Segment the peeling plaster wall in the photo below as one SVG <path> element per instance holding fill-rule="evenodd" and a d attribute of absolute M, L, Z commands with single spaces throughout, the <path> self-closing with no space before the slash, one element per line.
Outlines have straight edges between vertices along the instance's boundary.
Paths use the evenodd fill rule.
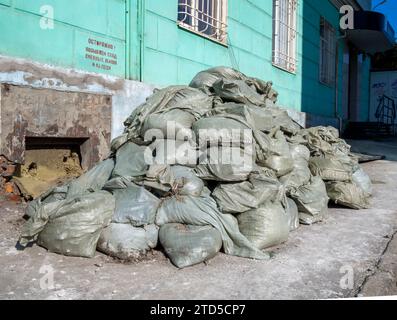
<path fill-rule="evenodd" d="M 139 82 L 120 78 L 112 76 L 56 67 L 49 65 L 33 62 L 23 59 L 0 56 L 0 83 L 6 83 L 16 85 L 28 86 L 34 88 L 40 88 L 74 92 L 90 93 L 108 95 L 112 95 L 112 109 L 111 138 L 113 139 L 122 133 L 123 129 L 123 122 L 137 106 L 144 102 L 148 96 L 152 94 L 154 86 Z"/>
<path fill-rule="evenodd" d="M 36 88 L 6 84 L 0 84 L 1 101 L 0 108 L 0 124 L 1 130 L 0 137 L 1 141 L 0 154 L 16 163 L 25 163 L 25 138 L 46 138 L 46 142 L 60 139 L 64 141 L 79 140 L 83 169 L 88 169 L 92 167 L 99 161 L 108 156 L 111 131 L 111 119 L 112 115 L 111 96 L 107 95 L 76 92 L 57 91 L 49 89 Z"/>

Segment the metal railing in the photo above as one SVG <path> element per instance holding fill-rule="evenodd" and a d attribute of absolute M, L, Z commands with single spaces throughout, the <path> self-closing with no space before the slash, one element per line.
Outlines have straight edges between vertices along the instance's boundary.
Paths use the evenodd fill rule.
<path fill-rule="evenodd" d="M 391 134 L 396 135 L 397 133 L 397 127 L 395 122 L 397 113 L 396 112 L 396 105 L 395 100 L 385 95 L 384 95 L 380 98 L 379 102 L 375 115 L 375 116 L 378 120 L 378 123 L 390 126 Z"/>
<path fill-rule="evenodd" d="M 227 25 L 226 21 L 227 13 L 227 0 L 179 0 L 178 9 L 178 21 L 179 25 L 192 31 L 203 35 L 207 37 L 226 44 L 227 36 Z"/>

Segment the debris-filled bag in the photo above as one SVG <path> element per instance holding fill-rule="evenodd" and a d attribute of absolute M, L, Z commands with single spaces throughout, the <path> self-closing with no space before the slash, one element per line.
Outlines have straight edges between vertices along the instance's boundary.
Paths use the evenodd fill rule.
<path fill-rule="evenodd" d="M 170 169 L 174 179 L 174 185 L 176 188 L 178 195 L 182 195 L 199 197 L 202 193 L 204 189 L 204 182 L 194 173 L 193 169 L 187 167 L 179 166 L 172 166 Z"/>
<path fill-rule="evenodd" d="M 22 245 L 35 240 L 50 251 L 73 256 L 93 257 L 96 249 L 119 259 L 139 260 L 160 244 L 174 265 L 182 268 L 200 263 L 212 258 L 222 249 L 225 254 L 261 260 L 269 259 L 270 254 L 261 250 L 287 242 L 289 232 L 298 229 L 299 224 L 312 224 L 326 219 L 329 199 L 340 205 L 357 209 L 368 207 L 372 189 L 371 179 L 359 165 L 357 159 L 350 151 L 350 146 L 340 137 L 337 129 L 330 127 L 318 127 L 303 129 L 285 110 L 277 106 L 278 93 L 274 90 L 272 82 L 250 77 L 232 68 L 218 67 L 199 72 L 188 86 L 171 86 L 155 91 L 145 102 L 133 110 L 124 123 L 124 132 L 112 141 L 108 158 L 78 178 L 50 190 L 27 205 L 26 214 L 29 218 L 24 227 L 20 240 Z"/>
<path fill-rule="evenodd" d="M 70 183 L 66 196 L 69 199 L 74 197 L 80 195 L 84 194 L 88 192 L 92 192 L 101 190 L 105 184 L 109 179 L 114 169 L 114 159 L 108 159 L 101 162 L 89 171 Z"/>
<path fill-rule="evenodd" d="M 140 227 L 135 227 L 127 223 L 112 223 L 103 230 L 99 238 L 97 245 L 98 250 L 113 257 L 126 260 L 137 260 L 142 258 L 151 250 L 157 246 L 158 236 L 158 227 L 153 224 Z"/>
<path fill-rule="evenodd" d="M 245 236 L 240 233 L 237 221 L 232 215 L 223 214 L 218 211 L 215 200 L 210 197 L 210 191 L 206 189 L 200 197 L 184 196 L 176 196 L 164 200 L 157 213 L 156 224 L 160 226 L 170 223 L 177 223 L 191 225 L 202 226 L 211 225 L 219 231 L 222 237 L 223 249 L 226 254 L 255 259 L 268 259 L 269 255 L 260 251 L 251 244 Z"/>
<path fill-rule="evenodd" d="M 300 221 L 301 223 L 310 225 L 323 220 L 327 216 L 328 210 L 328 204 L 329 200 L 325 184 L 320 177 L 312 177 L 312 178 L 309 184 L 300 187 L 292 191 L 291 192 L 291 197 L 296 203 L 298 207 L 299 211 Z"/>
<path fill-rule="evenodd" d="M 287 198 L 284 206 L 287 214 L 289 223 L 288 223 L 290 227 L 290 231 L 293 231 L 299 228 L 300 224 L 299 217 L 299 212 L 298 208 L 296 204 L 292 199 L 288 198 Z"/>
<path fill-rule="evenodd" d="M 264 98 L 269 99 L 269 101 L 275 102 L 277 101 L 278 93 L 272 89 L 273 82 L 266 82 L 256 78 L 248 77 L 242 73 L 234 69 L 226 67 L 215 67 L 201 72 L 196 75 L 190 83 L 190 87 L 197 88 L 209 95 L 214 94 L 214 85 L 217 81 L 222 80 L 242 80 L 246 82 L 246 84 L 255 89 L 257 93 L 264 96 Z"/>
<path fill-rule="evenodd" d="M 24 227 L 20 241 L 22 245 L 37 239 L 37 243 L 52 252 L 63 254 L 69 256 L 94 257 L 98 240 L 103 228 L 107 226 L 110 222 L 115 208 L 115 201 L 113 196 L 107 191 L 99 191 L 68 199 L 43 205 Z"/>
<path fill-rule="evenodd" d="M 25 214 L 27 217 L 31 217 L 36 214 L 37 210 L 39 210 L 41 206 L 47 203 L 56 202 L 56 201 L 65 200 L 66 198 L 69 186 L 68 184 L 61 186 L 50 189 L 39 197 L 35 199 L 28 203 L 27 208 L 26 206 Z"/>
<path fill-rule="evenodd" d="M 147 117 L 144 122 L 141 135 L 145 141 L 151 141 L 153 137 L 157 137 L 159 139 L 168 139 L 181 140 L 183 141 L 186 137 L 192 139 L 191 133 L 190 129 L 195 121 L 195 116 L 189 112 L 177 109 L 172 109 L 170 111 L 158 114 L 152 114 Z"/>
<path fill-rule="evenodd" d="M 344 163 L 343 160 L 333 156 L 329 156 L 325 157 L 313 157 L 310 159 L 309 166 L 313 175 L 321 177 L 324 181 L 342 181 L 340 182 L 349 181 L 352 179 L 352 167 L 349 163 Z"/>
<path fill-rule="evenodd" d="M 296 189 L 300 187 L 309 183 L 312 175 L 309 167 L 310 153 L 307 147 L 297 144 L 290 144 L 289 147 L 291 158 L 293 162 L 293 167 L 292 171 L 280 177 L 280 182 L 285 186 L 287 194 L 290 194 L 291 190 Z"/>
<path fill-rule="evenodd" d="M 228 102 L 233 102 L 245 104 L 260 105 L 265 105 L 265 99 L 260 95 L 243 80 L 234 80 L 220 79 L 213 84 L 213 88 L 216 95 L 220 97 L 223 101 Z"/>
<path fill-rule="evenodd" d="M 221 184 L 213 191 L 212 196 L 216 201 L 220 210 L 224 213 L 239 214 L 253 209 L 257 209 L 265 202 L 279 198 L 283 191 L 281 185 L 277 179 L 276 175 L 270 170 L 261 170 L 261 173 L 254 173 L 249 176 L 248 181 L 234 184 Z"/>
<path fill-rule="evenodd" d="M 218 116 L 213 116 L 199 120 L 192 126 L 199 146 L 217 146 L 223 143 L 227 145 L 231 143 L 239 143 L 238 147 L 241 145 L 249 145 L 253 144 L 252 131 L 247 124 L 244 123 L 233 118 Z M 239 133 L 239 137 L 235 138 L 234 134 L 235 132 Z"/>
<path fill-rule="evenodd" d="M 148 170 L 145 178 L 143 182 L 140 182 L 147 188 L 151 189 L 154 193 L 158 192 L 162 193 L 167 193 L 171 192 L 175 184 L 175 179 L 173 173 L 170 166 L 166 165 L 151 165 Z"/>
<path fill-rule="evenodd" d="M 171 86 L 160 90 L 156 90 L 154 94 L 148 98 L 146 102 L 136 108 L 124 123 L 126 128 L 125 131 L 128 135 L 128 139 L 136 142 L 144 140 L 141 135 L 143 127 L 147 118 L 151 115 L 164 113 L 173 110 L 182 110 L 192 114 L 197 119 L 201 118 L 203 115 L 211 110 L 213 106 L 213 98 L 199 90 L 191 87 L 183 86 Z M 164 129 L 163 125 L 162 127 L 157 129 Z"/>
<path fill-rule="evenodd" d="M 337 204 L 345 206 L 350 208 L 359 210 L 360 209 L 366 209 L 370 207 L 369 199 L 369 195 L 365 193 L 365 191 L 358 186 L 353 183 L 339 182 L 328 182 L 327 185 L 327 191 L 329 196 L 331 200 Z"/>
<path fill-rule="evenodd" d="M 295 135 L 303 128 L 289 116 L 287 111 L 284 109 L 279 108 L 275 107 L 267 107 L 268 111 L 272 114 L 273 118 L 273 122 L 275 123 L 275 126 L 279 126 L 281 130 L 282 131 L 287 134 Z"/>
<path fill-rule="evenodd" d="M 160 204 L 160 200 L 155 196 L 144 188 L 134 185 L 132 185 L 124 189 L 117 189 L 112 191 L 115 198 L 115 210 L 112 221 L 118 223 L 129 223 L 133 226 L 138 227 L 154 223 L 157 210 Z"/>
<path fill-rule="evenodd" d="M 365 172 L 361 166 L 357 166 L 357 168 L 353 174 L 352 177 L 352 182 L 357 186 L 363 190 L 368 196 L 371 196 L 373 192 L 373 189 L 371 180 L 367 173 Z"/>
<path fill-rule="evenodd" d="M 245 130 L 246 126 L 247 127 L 254 130 L 258 130 L 266 132 L 270 132 L 276 125 L 272 114 L 266 108 L 260 107 L 253 105 L 248 105 L 236 103 L 222 103 L 220 104 L 216 104 L 213 110 L 209 114 L 209 116 L 217 116 L 225 118 L 229 118 L 240 122 Z M 215 124 L 214 128 L 219 128 L 219 123 Z M 212 118 L 204 118 L 207 120 Z"/>
<path fill-rule="evenodd" d="M 288 238 L 290 230 L 290 219 L 279 201 L 276 202 L 268 201 L 259 208 L 238 215 L 239 228 L 242 234 L 244 234 L 258 249 L 265 249 L 285 242 Z"/>
<path fill-rule="evenodd" d="M 346 142 L 339 138 L 339 133 L 337 129 L 332 127 L 327 127 L 319 126 L 321 127 L 316 127 L 305 129 L 301 131 L 300 135 L 304 137 L 307 145 L 310 151 L 312 156 L 323 156 L 326 154 L 331 154 L 335 156 L 341 155 L 345 155 L 349 154 L 350 150 L 350 146 L 348 146 Z"/>
<path fill-rule="evenodd" d="M 300 160 L 308 162 L 310 159 L 310 152 L 308 148 L 306 146 L 298 144 L 289 144 L 290 153 L 292 158 L 294 161 L 298 161 Z"/>
<path fill-rule="evenodd" d="M 214 257 L 220 250 L 222 246 L 222 238 L 220 232 L 212 226 L 199 226 L 179 224 L 171 224 L 164 224 L 160 229 L 159 236 L 159 240 L 165 251 L 174 265 L 180 268 L 187 267 L 207 261 Z"/>
<path fill-rule="evenodd" d="M 197 163 L 198 154 L 196 148 L 195 143 L 189 141 L 167 140 L 156 140 L 149 147 L 151 152 L 153 156 L 153 164 L 181 165 L 186 166 L 195 167 Z"/>
<path fill-rule="evenodd" d="M 248 78 L 245 75 L 238 71 L 231 68 L 221 67 L 216 67 L 198 73 L 193 79 L 190 84 L 190 87 L 196 88 L 200 89 L 209 94 L 213 93 L 213 87 L 214 83 L 221 79 L 238 80 L 244 80 Z"/>
<path fill-rule="evenodd" d="M 195 169 L 196 174 L 203 180 L 208 180 L 224 182 L 231 182 L 246 181 L 251 172 L 254 171 L 254 157 L 255 155 L 252 148 L 243 149 L 239 147 L 212 147 L 207 149 L 199 165 Z"/>
<path fill-rule="evenodd" d="M 276 156 L 275 155 L 268 157 L 268 158 L 264 163 L 264 164 L 267 168 L 271 169 L 276 172 L 277 177 L 281 177 L 289 173 L 293 170 L 293 166 L 294 164 L 292 159 L 288 157 L 280 156 Z"/>
<path fill-rule="evenodd" d="M 312 175 L 307 161 L 303 159 L 300 159 L 293 162 L 293 167 L 292 171 L 284 175 L 279 178 L 280 182 L 284 185 L 289 194 L 292 190 L 300 187 L 309 183 Z"/>
<path fill-rule="evenodd" d="M 260 148 L 259 155 L 257 152 L 257 161 L 258 165 L 266 167 L 275 171 L 277 177 L 283 176 L 289 173 L 293 170 L 294 164 L 292 156 L 290 150 L 289 145 L 282 131 L 278 130 L 267 135 L 261 134 L 256 134 L 256 140 Z"/>
<path fill-rule="evenodd" d="M 145 158 L 145 152 L 147 152 L 147 147 L 137 145 L 131 142 L 127 142 L 118 149 L 116 153 L 116 163 L 114 169 L 112 173 L 112 177 L 139 177 L 145 175 L 147 171 L 148 167 L 147 162 Z"/>

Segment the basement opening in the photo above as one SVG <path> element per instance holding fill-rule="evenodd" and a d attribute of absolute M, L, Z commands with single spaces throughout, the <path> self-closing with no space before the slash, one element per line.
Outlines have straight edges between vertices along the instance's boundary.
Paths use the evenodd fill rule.
<path fill-rule="evenodd" d="M 37 198 L 52 187 L 63 184 L 68 181 L 81 175 L 83 171 L 81 164 L 82 162 L 81 147 L 89 138 L 64 138 L 42 137 L 25 137 L 25 162 L 18 169 L 14 179 L 22 194 L 28 200 Z"/>

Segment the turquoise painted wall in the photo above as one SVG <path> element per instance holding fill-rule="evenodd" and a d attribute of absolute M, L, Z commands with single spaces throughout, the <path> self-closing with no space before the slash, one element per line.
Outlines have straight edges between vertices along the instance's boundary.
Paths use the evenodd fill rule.
<path fill-rule="evenodd" d="M 303 54 L 301 61 L 303 73 L 302 82 L 302 96 L 301 109 L 302 111 L 324 116 L 331 117 L 335 117 L 335 85 L 330 86 L 323 84 L 319 81 L 320 68 L 320 23 L 321 17 L 325 18 L 337 30 L 339 30 L 339 11 L 332 5 L 330 1 L 304 0 L 302 4 L 303 8 L 302 29 L 302 50 Z M 342 72 L 339 72 L 338 81 L 338 95 L 340 99 L 338 104 L 341 111 L 342 97 Z M 343 44 L 338 41 L 339 57 L 339 70 L 342 70 L 343 64 Z"/>
<path fill-rule="evenodd" d="M 84 70 L 111 74 L 124 77 L 126 73 L 126 39 L 125 35 L 126 21 L 126 0 L 6 0 L 0 0 L 0 54 L 25 58 L 41 62 Z M 43 18 L 41 8 L 45 5 L 52 5 L 54 16 L 54 29 L 43 29 L 39 23 Z"/>
<path fill-rule="evenodd" d="M 339 17 L 337 9 L 327 0 L 301 0 L 298 9 L 298 35 L 297 42 L 298 68 L 295 75 L 272 66 L 272 0 L 228 0 L 228 47 L 182 29 L 177 26 L 177 0 L 0 0 L 0 54 L 31 59 L 36 61 L 89 71 L 105 73 L 138 80 L 160 86 L 175 84 L 188 84 L 196 73 L 209 67 L 221 65 L 230 66 L 250 75 L 274 82 L 274 87 L 280 92 L 279 105 L 329 117 L 334 117 L 335 88 L 319 83 L 319 35 L 320 17 L 323 16 L 338 29 Z M 51 5 L 54 9 L 54 29 L 43 30 L 40 26 L 41 15 L 40 8 L 44 5 Z M 368 103 L 367 81 L 362 81 L 362 103 Z M 342 88 L 342 72 L 339 72 L 339 105 L 341 110 Z M 369 77 L 369 64 L 361 70 L 363 78 Z M 342 67 L 342 48 L 340 48 L 340 70 Z"/>

